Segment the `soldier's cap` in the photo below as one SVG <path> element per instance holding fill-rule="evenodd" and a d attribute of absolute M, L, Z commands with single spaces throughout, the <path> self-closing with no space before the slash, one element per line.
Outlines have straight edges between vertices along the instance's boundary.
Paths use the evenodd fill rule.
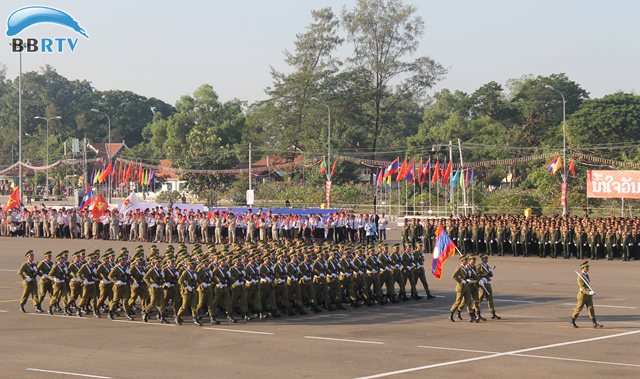
<path fill-rule="evenodd" d="M 124 253 L 128 253 L 128 251 L 126 247 L 123 247 L 119 249 L 119 252 Z"/>
<path fill-rule="evenodd" d="M 468 256 L 464 255 L 462 255 L 459 259 L 460 261 L 465 260 L 469 259 L 468 258 Z"/>
<path fill-rule="evenodd" d="M 115 251 L 111 248 L 107 248 L 109 249 L 105 250 L 105 254 L 111 252 Z"/>
<path fill-rule="evenodd" d="M 112 256 L 114 256 L 114 252 L 112 251 L 107 251 L 102 257 L 103 259 L 107 259 L 111 257 Z"/>
<path fill-rule="evenodd" d="M 127 255 L 123 253 L 124 254 L 120 254 L 117 258 L 116 260 L 119 262 L 119 261 L 124 260 L 128 257 L 125 256 Z"/>
<path fill-rule="evenodd" d="M 50 256 L 52 255 L 52 251 L 48 251 L 43 254 L 45 256 Z"/>
<path fill-rule="evenodd" d="M 185 261 L 185 264 L 195 264 L 195 261 L 193 259 L 189 259 Z"/>
<path fill-rule="evenodd" d="M 133 258 L 134 262 L 136 260 L 144 259 L 144 256 L 140 254 L 136 254 L 136 256 L 135 254 Z"/>
<path fill-rule="evenodd" d="M 77 252 L 73 253 L 72 257 L 76 257 L 81 255 L 82 253 L 82 251 L 75 251 Z"/>
<path fill-rule="evenodd" d="M 63 258 L 64 258 L 64 252 L 62 252 L 57 255 L 56 256 L 56 260 Z"/>
<path fill-rule="evenodd" d="M 589 267 L 588 261 L 583 262 L 580 266 L 580 268 L 587 267 Z"/>
<path fill-rule="evenodd" d="M 33 250 L 28 250 L 25 255 L 25 257 L 29 256 L 30 255 L 34 255 L 34 254 Z"/>
<path fill-rule="evenodd" d="M 82 254 L 86 252 L 86 250 L 84 248 L 78 251 L 81 255 Z"/>
<path fill-rule="evenodd" d="M 400 244 L 398 243 L 394 243 L 392 246 L 392 248 L 400 247 Z"/>
<path fill-rule="evenodd" d="M 95 249 L 91 255 L 99 255 L 101 253 L 99 249 Z"/>
<path fill-rule="evenodd" d="M 487 258 L 490 256 L 488 254 L 484 254 L 479 257 L 482 259 Z"/>
<path fill-rule="evenodd" d="M 416 242 L 416 244 L 414 245 L 418 246 L 422 246 L 423 245 L 422 242 Z"/>

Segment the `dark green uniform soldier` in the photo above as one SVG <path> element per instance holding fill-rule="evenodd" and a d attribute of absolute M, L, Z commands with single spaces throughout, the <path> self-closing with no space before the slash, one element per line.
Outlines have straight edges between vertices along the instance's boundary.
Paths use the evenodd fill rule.
<path fill-rule="evenodd" d="M 217 312 L 218 308 L 223 307 L 225 308 L 226 315 L 229 323 L 236 323 L 236 321 L 233 317 L 229 292 L 226 290 L 228 286 L 230 278 L 230 274 L 227 268 L 227 260 L 223 258 L 218 261 L 218 265 L 213 270 L 213 282 L 215 286 L 214 289 L 214 302 L 212 308 Z M 218 316 L 214 313 L 214 317 Z"/>
<path fill-rule="evenodd" d="M 253 308 L 253 312 L 257 314 L 260 319 L 264 319 L 268 317 L 267 313 L 263 311 L 260 289 L 260 282 L 261 278 L 259 265 L 257 264 L 255 255 L 251 255 L 249 258 L 248 263 L 245 267 L 246 277 L 246 295 L 248 306 Z"/>
<path fill-rule="evenodd" d="M 353 260 L 353 266 L 354 270 L 353 276 L 354 290 L 361 293 L 365 305 L 370 306 L 374 305 L 374 302 L 371 301 L 371 297 L 368 290 L 367 275 L 367 265 L 366 260 L 364 256 L 364 252 L 362 248 L 357 248 L 355 252 L 355 256 Z"/>
<path fill-rule="evenodd" d="M 273 282 L 275 278 L 275 272 L 271 263 L 271 259 L 268 255 L 264 257 L 263 262 L 260 266 L 260 274 L 261 278 L 260 285 L 261 300 L 263 309 L 270 311 L 272 317 L 277 318 L 281 316 L 278 310 L 275 297 L 275 292 L 273 289 Z"/>
<path fill-rule="evenodd" d="M 596 322 L 596 319 L 593 302 L 593 298 L 596 294 L 590 285 L 590 279 L 588 275 L 589 265 L 587 260 L 580 265 L 581 270 L 578 274 L 577 281 L 580 289 L 577 297 L 578 301 L 577 306 L 573 311 L 573 315 L 569 324 L 575 328 L 579 327 L 574 323 L 584 306 L 587 306 L 587 309 L 594 328 L 602 328 L 602 326 Z"/>
<path fill-rule="evenodd" d="M 452 278 L 457 282 L 456 287 L 456 299 L 450 310 L 449 320 L 452 322 L 456 321 L 453 318 L 454 312 L 457 312 L 459 308 L 462 304 L 466 305 L 470 318 L 470 322 L 478 322 L 472 310 L 473 305 L 472 302 L 467 279 L 469 274 L 466 268 L 467 262 L 468 264 L 467 256 L 461 256 L 460 259 L 461 264 L 454 271 Z"/>
<path fill-rule="evenodd" d="M 87 263 L 83 264 L 77 274 L 78 279 L 81 281 L 83 290 L 81 299 L 78 305 L 77 316 L 81 317 L 83 309 L 87 315 L 89 312 L 89 302 L 93 310 L 93 315 L 97 318 L 101 318 L 97 304 L 97 283 L 98 281 L 97 270 L 94 264 L 100 252 L 101 251 L 97 250 L 87 256 Z"/>
<path fill-rule="evenodd" d="M 142 253 L 138 253 L 133 257 L 133 262 L 130 267 L 131 277 L 133 282 L 131 286 L 131 297 L 129 301 L 129 305 L 132 309 L 135 304 L 136 298 L 139 297 L 141 301 L 141 308 L 143 311 L 147 307 L 149 300 L 149 292 L 147 284 L 143 281 L 146 274 L 146 270 L 144 260 Z"/>
<path fill-rule="evenodd" d="M 342 252 L 342 256 L 339 262 L 340 274 L 339 278 L 341 286 L 341 291 L 343 295 L 343 299 L 346 299 L 352 307 L 357 308 L 363 305 L 358 301 L 356 290 L 354 284 L 354 264 L 347 249 Z"/>
<path fill-rule="evenodd" d="M 369 294 L 371 293 L 370 289 L 373 284 L 374 290 L 374 295 L 378 300 L 380 305 L 383 305 L 387 303 L 382 295 L 380 279 L 379 275 L 380 267 L 380 260 L 374 255 L 374 250 L 371 246 L 368 251 L 368 255 L 366 261 L 366 290 Z"/>
<path fill-rule="evenodd" d="M 133 321 L 133 317 L 131 316 L 129 302 L 131 294 L 130 290 L 130 286 L 132 282 L 130 270 L 127 267 L 127 255 L 125 251 L 117 257 L 117 264 L 111 271 L 108 278 L 114 285 L 113 289 L 114 291 L 114 295 L 110 303 L 109 310 L 109 319 L 114 320 L 115 313 L 119 303 L 121 300 L 125 312 L 125 316 L 129 321 Z"/>
<path fill-rule="evenodd" d="M 297 313 L 303 315 L 308 313 L 303 309 L 302 294 L 299 281 L 302 275 L 299 266 L 298 267 L 297 255 L 291 254 L 289 263 L 286 265 L 287 270 L 287 282 L 288 298 L 294 307 Z"/>
<path fill-rule="evenodd" d="M 98 283 L 99 290 L 98 307 L 99 309 L 104 306 L 108 298 L 110 299 L 113 298 L 113 284 L 108 278 L 109 275 L 114 266 L 112 259 L 114 253 L 112 249 L 108 249 L 102 257 L 103 263 L 98 266 L 97 271 L 97 278 L 99 281 L 99 285 Z"/>
<path fill-rule="evenodd" d="M 197 279 L 197 275 L 195 271 L 196 264 L 193 259 L 190 259 L 185 262 L 188 268 L 184 271 L 178 281 L 181 288 L 182 301 L 182 305 L 177 314 L 175 322 L 180 325 L 182 324 L 181 315 L 189 308 L 191 311 L 193 323 L 198 326 L 202 326 L 197 317 L 197 306 L 198 300 L 197 293 L 195 291 L 198 283 Z"/>
<path fill-rule="evenodd" d="M 399 244 L 395 243 L 397 244 L 392 245 L 392 252 L 390 258 L 391 262 L 390 264 L 391 268 L 392 286 L 395 286 L 396 282 L 399 287 L 400 300 L 407 301 L 410 299 L 406 295 L 406 281 L 403 275 L 402 270 L 402 256 L 399 251 Z"/>
<path fill-rule="evenodd" d="M 487 320 L 481 317 L 479 305 L 480 305 L 479 293 L 478 289 L 480 279 L 476 271 L 475 262 L 476 258 L 472 255 L 468 255 L 468 262 L 466 266 L 467 276 L 467 285 L 472 305 L 472 313 L 474 320 L 470 319 L 470 322 L 486 321 Z M 460 313 L 464 306 L 464 304 L 460 304 L 457 311 L 458 317 L 460 317 Z"/>
<path fill-rule="evenodd" d="M 26 313 L 24 307 L 30 295 L 31 297 L 37 313 L 43 313 L 40 304 L 38 294 L 37 279 L 38 271 L 37 266 L 34 262 L 34 254 L 32 250 L 30 250 L 24 255 L 27 257 L 27 261 L 23 263 L 18 272 L 18 274 L 22 280 L 23 288 L 23 294 L 20 301 L 20 312 Z"/>
<path fill-rule="evenodd" d="M 157 256 L 150 259 L 153 266 L 148 270 L 143 279 L 147 286 L 150 299 L 146 309 L 143 309 L 142 317 L 144 322 L 148 322 L 149 315 L 152 311 L 154 306 L 157 306 L 159 312 L 158 316 L 162 324 L 168 324 L 168 321 L 164 318 L 165 308 L 164 294 L 163 287 L 165 283 L 164 273 L 161 266 L 161 259 Z"/>
<path fill-rule="evenodd" d="M 338 261 L 336 258 L 336 251 L 332 249 L 327 260 L 327 267 L 326 274 L 327 284 L 329 288 L 329 295 L 331 302 L 336 304 L 336 308 L 339 310 L 343 310 L 345 309 L 342 304 L 342 293 L 341 286 L 339 278 L 340 274 L 340 269 Z"/>
<path fill-rule="evenodd" d="M 76 251 L 72 256 L 74 261 L 68 267 L 69 278 L 70 278 L 69 284 L 68 303 L 71 308 L 77 308 L 76 303 L 76 299 L 81 295 L 82 291 L 82 286 L 81 282 L 77 276 L 77 273 L 83 264 L 81 260 L 82 251 Z"/>
<path fill-rule="evenodd" d="M 482 263 L 477 266 L 477 273 L 479 278 L 482 283 L 479 287 L 479 299 L 477 307 L 478 312 L 478 316 L 480 316 L 480 310 L 481 304 L 484 298 L 486 298 L 488 303 L 489 309 L 491 313 L 491 318 L 499 320 L 502 318 L 497 316 L 495 310 L 493 300 L 493 291 L 490 283 L 492 279 L 494 269 L 490 268 L 488 264 L 488 256 L 489 255 L 485 254 L 481 256 Z"/>
<path fill-rule="evenodd" d="M 425 255 L 422 249 L 422 244 L 418 243 L 414 252 L 415 270 L 415 274 L 416 286 L 419 280 L 422 284 L 424 289 L 427 295 L 427 299 L 432 299 L 436 297 L 430 292 L 426 277 L 424 265 L 425 261 Z"/>
<path fill-rule="evenodd" d="M 165 312 L 168 305 L 169 301 L 171 301 L 173 310 L 175 315 L 179 310 L 181 306 L 181 295 L 179 289 L 178 280 L 180 276 L 179 272 L 175 267 L 175 259 L 172 257 L 170 257 L 165 261 L 164 276 L 165 281 L 163 285 L 164 296 L 164 300 Z"/>
<path fill-rule="evenodd" d="M 296 314 L 291 307 L 289 300 L 288 294 L 287 279 L 288 273 L 285 260 L 285 256 L 282 254 L 277 255 L 277 261 L 274 265 L 274 269 L 275 277 L 273 281 L 273 287 L 275 299 L 277 305 L 281 311 L 286 312 L 290 316 L 296 315 Z"/>
<path fill-rule="evenodd" d="M 303 299 L 305 299 L 309 302 L 314 313 L 318 313 L 322 311 L 318 305 L 316 300 L 315 293 L 313 285 L 313 281 L 314 271 L 310 253 L 305 253 L 303 256 L 303 261 L 299 266 L 301 273 L 299 281 L 299 286 Z"/>
<path fill-rule="evenodd" d="M 52 260 L 52 251 L 48 251 L 44 253 L 44 260 L 38 264 L 37 268 L 38 274 L 41 277 L 40 282 L 40 286 L 41 292 L 38 301 L 41 305 L 47 293 L 49 294 L 50 300 L 53 294 L 53 280 L 48 277 L 48 275 L 52 268 L 54 264 Z"/>
<path fill-rule="evenodd" d="M 408 279 L 410 283 L 411 293 L 411 298 L 417 300 L 422 299 L 422 296 L 418 295 L 416 286 L 415 269 L 415 262 L 413 254 L 410 245 L 405 245 L 405 249 L 402 258 L 402 275 L 405 282 L 402 286 L 406 288 L 406 280 Z"/>
<path fill-rule="evenodd" d="M 379 250 L 378 258 L 380 262 L 380 267 L 379 278 L 381 286 L 384 285 L 386 288 L 386 295 L 389 300 L 394 303 L 397 303 L 396 294 L 395 293 L 393 276 L 391 272 L 391 267 L 392 263 L 390 258 L 387 253 L 387 246 L 384 244 L 379 245 L 380 252 Z"/>
<path fill-rule="evenodd" d="M 66 250 L 56 255 L 56 262 L 50 271 L 48 275 L 53 282 L 53 292 L 49 309 L 49 314 L 53 315 L 53 306 L 61 300 L 63 301 L 64 315 L 71 315 L 68 304 L 68 270 L 65 261 L 65 256 L 68 252 Z"/>
<path fill-rule="evenodd" d="M 329 289 L 326 277 L 327 266 L 328 266 L 323 257 L 322 251 L 318 256 L 314 263 L 314 275 L 313 279 L 315 296 L 317 300 L 322 298 L 324 305 L 330 311 L 337 310 L 332 303 L 331 305 L 331 299 L 329 293 Z"/>

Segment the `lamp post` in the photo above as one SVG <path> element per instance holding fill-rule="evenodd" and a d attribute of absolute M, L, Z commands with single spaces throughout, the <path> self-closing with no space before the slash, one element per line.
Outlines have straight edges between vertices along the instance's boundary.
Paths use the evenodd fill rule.
<path fill-rule="evenodd" d="M 109 115 L 94 108 L 95 109 L 91 109 L 92 112 L 103 114 L 108 118 L 108 146 L 107 151 L 108 155 L 109 163 L 111 163 L 111 126 L 110 119 Z M 108 187 L 109 193 L 108 200 L 110 204 L 112 200 L 111 187 L 111 180 L 108 181 Z"/>
<path fill-rule="evenodd" d="M 563 194 L 565 198 L 563 209 L 563 216 L 568 216 L 568 200 L 566 196 L 567 176 L 567 172 L 566 147 L 566 101 L 564 96 L 562 92 L 556 89 L 550 85 L 546 85 L 545 88 L 550 89 L 560 94 L 562 98 L 563 104 L 563 166 L 563 171 L 562 175 L 563 183 Z"/>
<path fill-rule="evenodd" d="M 57 116 L 49 118 L 41 117 L 36 115 L 35 119 L 37 119 L 46 120 L 47 126 L 46 139 L 47 137 L 46 150 L 46 167 L 47 165 L 46 174 L 46 186 L 45 184 L 47 199 L 49 195 L 49 162 L 49 121 L 53 119 L 61 119 L 61 116 Z"/>
<path fill-rule="evenodd" d="M 328 148 L 327 169 L 327 181 L 331 182 L 331 125 L 331 113 L 330 108 L 327 104 L 316 97 L 312 97 L 311 99 L 316 101 L 322 104 L 327 107 L 328 113 Z M 327 200 L 327 208 L 330 208 L 330 196 Z"/>
<path fill-rule="evenodd" d="M 453 145 L 452 141 L 450 141 L 449 144 L 438 144 L 432 145 L 432 152 L 433 150 L 434 152 L 436 147 L 449 147 L 449 156 L 451 164 L 452 164 L 453 157 L 452 153 Z M 452 207 L 452 215 L 455 215 L 456 213 L 454 209 L 454 201 L 453 180 L 452 176 L 449 180 L 450 186 L 450 200 Z M 449 176 L 453 175 L 449 172 Z M 446 203 L 445 205 L 445 212 L 446 210 Z"/>

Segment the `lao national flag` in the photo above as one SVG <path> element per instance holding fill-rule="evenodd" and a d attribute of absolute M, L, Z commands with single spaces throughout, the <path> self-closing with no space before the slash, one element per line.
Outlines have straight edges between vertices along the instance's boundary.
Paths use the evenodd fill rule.
<path fill-rule="evenodd" d="M 410 167 L 408 168 L 406 176 L 406 179 L 408 183 L 412 183 L 415 177 L 415 158 L 412 162 Z"/>
<path fill-rule="evenodd" d="M 95 198 L 93 194 L 92 189 L 89 185 L 85 194 L 81 202 L 78 207 L 78 210 L 81 211 L 95 200 Z"/>
<path fill-rule="evenodd" d="M 442 267 L 444 263 L 450 255 L 455 254 L 456 246 L 443 228 L 439 226 L 436 232 L 436 239 L 435 246 L 433 251 L 432 268 L 432 274 L 439 279 L 441 279 Z"/>
<path fill-rule="evenodd" d="M 554 173 L 559 169 L 558 164 L 560 157 L 556 157 L 558 158 L 554 158 L 554 159 L 546 168 L 547 171 L 552 174 L 556 174 Z"/>
<path fill-rule="evenodd" d="M 396 158 L 387 168 L 384 173 L 383 178 L 384 179 L 385 179 L 393 174 L 398 172 L 399 162 L 399 158 Z"/>
<path fill-rule="evenodd" d="M 451 174 L 452 170 L 452 161 L 449 161 L 449 163 L 442 175 L 442 178 L 441 185 L 447 184 L 449 176 Z"/>

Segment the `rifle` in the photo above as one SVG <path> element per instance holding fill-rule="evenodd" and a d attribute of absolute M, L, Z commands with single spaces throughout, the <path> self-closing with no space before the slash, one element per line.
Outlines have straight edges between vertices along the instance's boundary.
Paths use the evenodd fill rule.
<path fill-rule="evenodd" d="M 575 272 L 583 281 L 587 287 L 588 287 L 590 291 L 595 292 L 590 285 L 588 281 L 583 275 L 576 271 Z"/>

